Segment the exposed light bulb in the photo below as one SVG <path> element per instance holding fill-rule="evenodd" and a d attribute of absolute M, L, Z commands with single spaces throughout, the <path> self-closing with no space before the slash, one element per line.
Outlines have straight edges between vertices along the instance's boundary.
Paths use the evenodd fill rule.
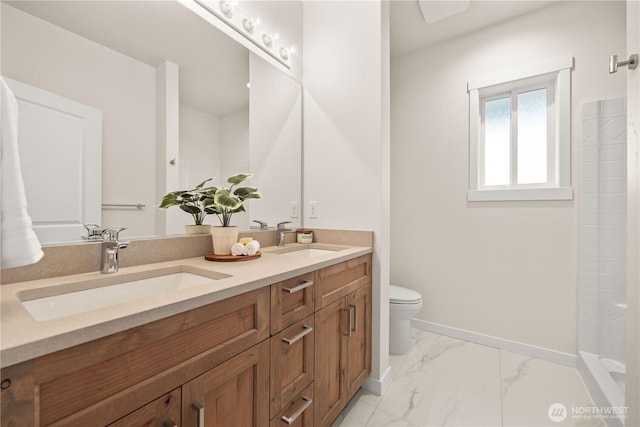
<path fill-rule="evenodd" d="M 264 33 L 262 37 L 262 42 L 263 40 L 264 45 L 270 48 L 271 47 L 273 43 L 273 39 L 269 34 L 265 33 Z"/>
<path fill-rule="evenodd" d="M 286 61 L 289 59 L 290 53 L 289 49 L 285 47 L 282 47 L 279 52 L 281 58 Z"/>
<path fill-rule="evenodd" d="M 243 26 L 246 31 L 250 33 L 253 33 L 255 29 L 256 25 L 256 23 L 250 18 L 245 18 L 243 21 Z"/>
<path fill-rule="evenodd" d="M 220 3 L 220 9 L 224 15 L 230 18 L 233 14 L 233 7 L 232 3 L 228 0 L 222 0 Z"/>

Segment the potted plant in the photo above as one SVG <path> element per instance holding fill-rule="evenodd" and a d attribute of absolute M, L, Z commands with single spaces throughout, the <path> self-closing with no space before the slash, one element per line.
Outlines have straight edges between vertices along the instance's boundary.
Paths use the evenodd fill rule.
<path fill-rule="evenodd" d="M 209 214 L 214 214 L 220 219 L 221 227 L 213 227 L 210 231 L 213 239 L 214 253 L 218 255 L 227 255 L 231 253 L 230 249 L 233 244 L 237 242 L 238 230 L 230 225 L 231 218 L 234 213 L 244 212 L 244 200 L 249 199 L 256 199 L 262 197 L 257 189 L 250 187 L 236 187 L 249 179 L 254 175 L 241 173 L 228 178 L 229 187 L 204 187 L 211 178 L 200 183 L 194 189 L 171 192 L 164 196 L 159 207 L 164 209 L 174 206 L 178 206 L 184 211 L 192 215 L 196 226 L 202 226 L 205 217 Z"/>

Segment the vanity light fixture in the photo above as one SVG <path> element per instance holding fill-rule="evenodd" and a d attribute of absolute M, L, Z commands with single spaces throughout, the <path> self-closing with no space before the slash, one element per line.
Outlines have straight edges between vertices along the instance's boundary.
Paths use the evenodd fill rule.
<path fill-rule="evenodd" d="M 223 14 L 224 15 L 228 18 L 231 18 L 233 15 L 233 6 L 230 0 L 221 0 L 220 3 L 220 9 Z"/>
<path fill-rule="evenodd" d="M 256 27 L 256 23 L 253 19 L 249 18 L 244 18 L 243 21 L 243 26 L 245 30 L 249 33 L 253 33 Z"/>
<path fill-rule="evenodd" d="M 296 54 L 296 50 L 283 41 L 278 33 L 266 27 L 259 18 L 255 18 L 241 7 L 236 0 L 193 0 L 198 4 L 257 46 L 288 69 L 292 66 L 290 63 L 292 54 Z"/>
<path fill-rule="evenodd" d="M 266 46 L 269 48 L 271 48 L 273 44 L 273 38 L 268 33 L 264 33 L 262 37 L 262 40 L 265 46 Z"/>

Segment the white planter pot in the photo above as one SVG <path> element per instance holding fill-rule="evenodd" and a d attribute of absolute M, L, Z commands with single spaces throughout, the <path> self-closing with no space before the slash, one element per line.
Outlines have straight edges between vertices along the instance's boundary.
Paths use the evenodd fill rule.
<path fill-rule="evenodd" d="M 211 228 L 211 232 L 213 244 L 213 251 L 215 255 L 231 255 L 231 248 L 238 240 L 238 228 L 234 226 L 235 227 L 227 227 L 215 226 Z"/>
<path fill-rule="evenodd" d="M 196 234 L 208 234 L 210 233 L 211 225 L 185 225 L 185 233 L 189 235 Z"/>

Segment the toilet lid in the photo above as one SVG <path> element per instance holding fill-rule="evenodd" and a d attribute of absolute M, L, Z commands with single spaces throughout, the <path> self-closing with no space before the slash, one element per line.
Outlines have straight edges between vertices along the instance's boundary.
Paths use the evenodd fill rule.
<path fill-rule="evenodd" d="M 421 295 L 417 292 L 410 289 L 392 285 L 390 285 L 389 294 L 389 302 L 399 304 L 416 303 L 422 301 Z"/>

